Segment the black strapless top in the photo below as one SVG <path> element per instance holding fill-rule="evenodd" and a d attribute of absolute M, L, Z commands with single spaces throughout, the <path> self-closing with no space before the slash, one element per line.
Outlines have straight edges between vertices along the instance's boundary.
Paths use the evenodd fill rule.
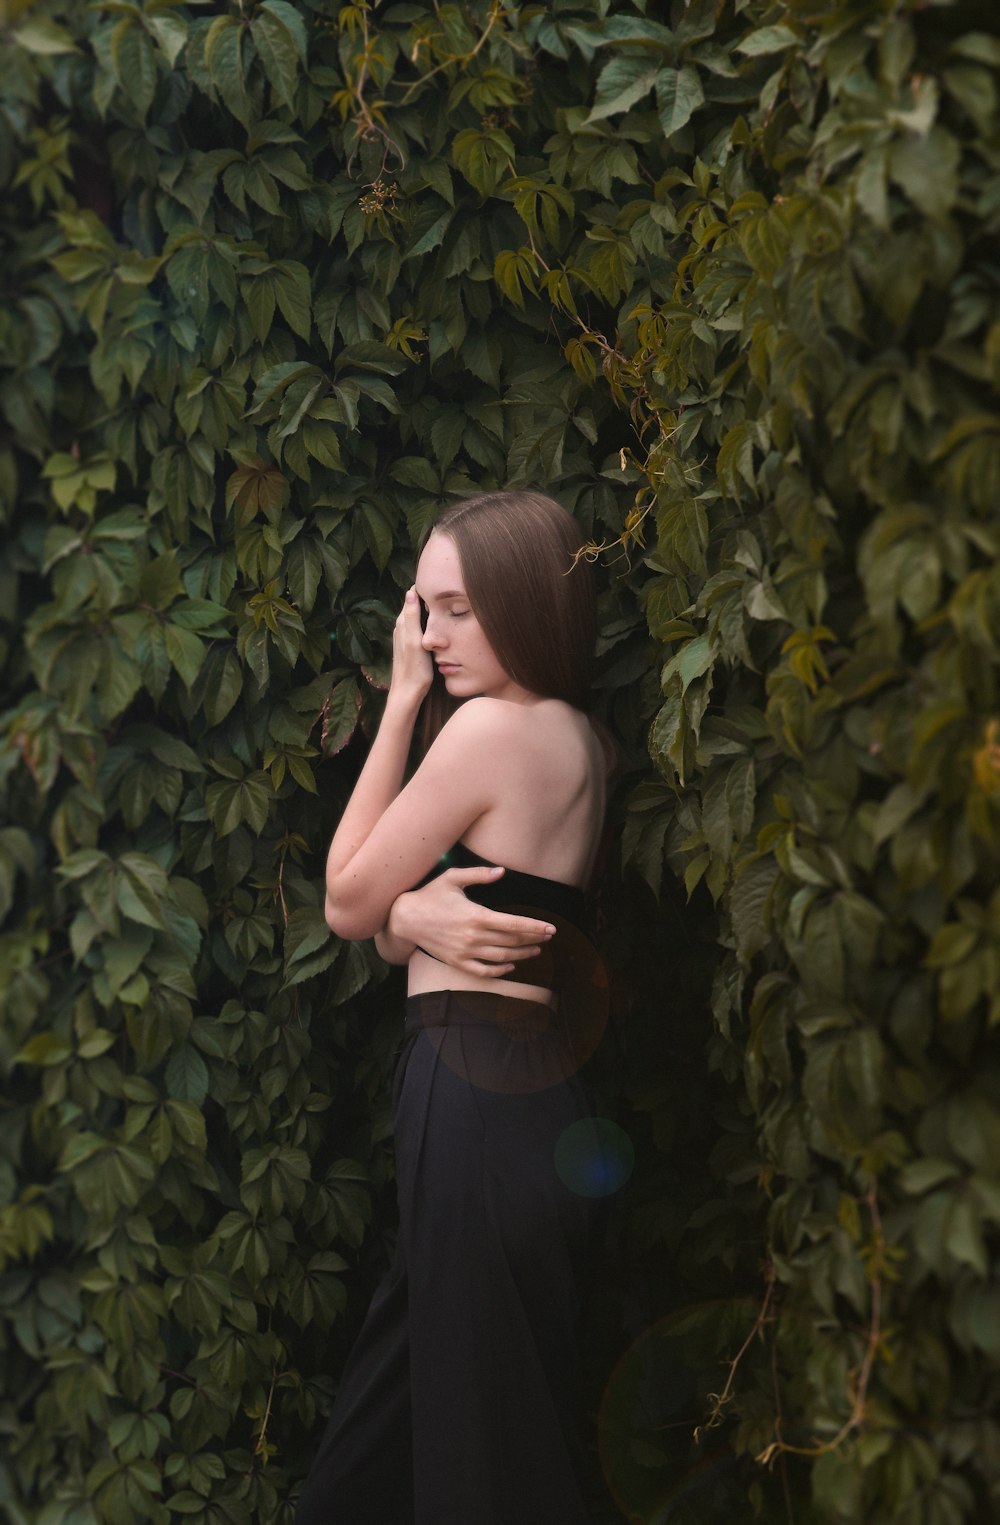
<path fill-rule="evenodd" d="M 499 880 L 466 886 L 464 892 L 469 899 L 490 909 L 556 922 L 557 934 L 552 944 L 543 945 L 541 953 L 532 959 L 518 965 L 499 979 L 523 982 L 557 990 L 562 983 L 553 955 L 562 933 L 570 927 L 582 933 L 586 899 L 584 891 L 577 886 L 517 870 L 507 868 Z M 459 842 L 443 855 L 436 866 L 415 888 L 420 888 L 450 868 L 498 867 Z"/>
<path fill-rule="evenodd" d="M 473 901 L 494 910 L 507 910 L 514 905 L 530 905 L 536 908 L 536 915 L 540 920 L 554 914 L 578 926 L 582 919 L 585 897 L 583 890 L 574 885 L 513 869 L 507 868 L 500 880 L 467 886 L 464 892 Z M 425 879 L 425 884 L 450 868 L 499 867 L 459 842 L 443 855 L 438 864 Z"/>

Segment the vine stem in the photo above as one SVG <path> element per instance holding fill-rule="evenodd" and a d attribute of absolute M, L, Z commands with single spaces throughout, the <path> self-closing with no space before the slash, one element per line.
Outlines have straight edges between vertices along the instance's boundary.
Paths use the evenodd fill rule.
<path fill-rule="evenodd" d="M 864 1197 L 872 1227 L 872 1255 L 873 1271 L 869 1278 L 871 1290 L 871 1309 L 865 1349 L 858 1371 L 850 1414 L 832 1438 L 811 1446 L 798 1446 L 782 1440 L 780 1412 L 776 1421 L 776 1439 L 768 1444 L 755 1460 L 769 1466 L 780 1453 L 816 1458 L 837 1449 L 852 1432 L 861 1428 L 866 1418 L 868 1389 L 882 1335 L 883 1284 L 880 1269 L 882 1264 L 885 1241 L 877 1195 L 877 1179 L 872 1177 Z"/>
<path fill-rule="evenodd" d="M 503 7 L 499 0 L 495 0 L 491 6 L 485 30 L 471 51 L 463 55 L 455 55 L 447 58 L 411 84 L 400 99 L 399 105 L 406 105 L 414 91 L 443 70 L 455 63 L 467 64 L 482 50 L 493 28 L 503 13 Z"/>
<path fill-rule="evenodd" d="M 715 1401 L 712 1411 L 703 1425 L 695 1428 L 694 1438 L 697 1443 L 704 1431 L 717 1427 L 723 1422 L 725 1405 L 731 1400 L 737 1371 L 744 1356 L 755 1338 L 761 1334 L 769 1321 L 770 1309 L 773 1300 L 776 1281 L 776 1274 L 773 1264 L 768 1263 L 765 1269 L 766 1292 L 752 1327 L 736 1355 L 731 1362 L 725 1385 L 721 1393 L 707 1395 Z"/>
<path fill-rule="evenodd" d="M 355 139 L 346 164 L 346 170 L 349 175 L 361 141 L 373 137 L 381 137 L 384 146 L 381 172 L 385 171 L 390 151 L 395 152 L 399 160 L 401 168 L 405 166 L 405 155 L 399 145 L 387 130 L 376 122 L 364 98 L 364 88 L 369 76 L 369 62 L 370 34 L 368 22 L 368 4 L 364 3 L 358 7 L 360 13 L 363 39 L 360 70 L 356 82 L 350 87 L 357 104 L 357 115 L 354 121 Z"/>

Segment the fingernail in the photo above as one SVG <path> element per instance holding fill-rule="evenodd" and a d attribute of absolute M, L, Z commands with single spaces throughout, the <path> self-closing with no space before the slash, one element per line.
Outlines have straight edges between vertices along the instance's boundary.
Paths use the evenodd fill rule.
<path fill-rule="evenodd" d="M 489 870 L 489 874 L 491 878 L 496 878 L 504 873 L 504 868 L 501 866 L 491 866 Z"/>
<path fill-rule="evenodd" d="M 410 603 L 414 602 L 416 598 L 416 591 L 414 587 L 410 587 L 405 594 L 406 601 Z"/>
<path fill-rule="evenodd" d="M 547 940 L 556 934 L 556 928 L 552 926 L 546 926 L 544 934 Z"/>

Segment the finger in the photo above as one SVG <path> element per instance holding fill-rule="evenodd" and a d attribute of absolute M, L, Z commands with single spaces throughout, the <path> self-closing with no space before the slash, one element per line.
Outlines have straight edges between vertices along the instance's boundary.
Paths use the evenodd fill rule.
<path fill-rule="evenodd" d="M 506 931 L 487 920 L 471 922 L 462 935 L 466 946 L 482 949 L 489 946 L 498 950 L 500 958 L 508 958 L 529 955 L 540 950 L 551 941 L 554 931 L 543 923 L 530 922 L 525 924 L 525 930 Z"/>
<path fill-rule="evenodd" d="M 456 886 L 462 888 L 470 885 L 494 882 L 500 879 L 505 871 L 502 867 L 491 865 L 480 865 L 464 868 L 449 868 L 443 877 L 447 878 Z"/>
<path fill-rule="evenodd" d="M 495 950 L 496 958 L 517 962 L 521 962 L 539 956 L 543 949 L 536 943 L 530 945 L 499 948 Z"/>
<path fill-rule="evenodd" d="M 546 941 L 556 934 L 556 928 L 553 924 L 521 916 L 515 916 L 483 907 L 477 922 L 478 928 L 496 937 L 510 938 L 514 946 L 525 941 L 536 943 Z M 506 870 L 492 866 L 477 866 L 466 868 L 450 868 L 440 876 L 441 880 L 450 882 L 453 887 L 461 889 L 477 884 L 495 882 Z"/>
<path fill-rule="evenodd" d="M 493 978 L 501 978 L 504 974 L 512 972 L 515 967 L 512 963 L 497 964 L 480 961 L 470 961 L 470 972 L 482 977 Z"/>
<path fill-rule="evenodd" d="M 492 914 L 489 919 L 481 922 L 482 931 L 507 947 L 516 947 L 528 944 L 540 944 L 549 941 L 556 933 L 556 928 L 552 924 L 525 917 L 495 913 L 496 920 Z"/>
<path fill-rule="evenodd" d="M 420 623 L 420 604 L 418 595 L 414 586 L 406 591 L 402 613 L 407 624 L 418 629 L 422 635 Z"/>
<path fill-rule="evenodd" d="M 396 627 L 404 631 L 411 626 L 415 620 L 419 626 L 419 601 L 415 588 L 411 587 L 405 594 L 404 601 L 396 620 Z"/>
<path fill-rule="evenodd" d="M 478 937 L 468 936 L 464 942 L 469 951 L 469 956 L 496 961 L 520 960 L 541 954 L 543 944 L 536 938 L 533 942 L 513 944 L 501 939 L 496 939 L 492 933 L 484 933 Z"/>
<path fill-rule="evenodd" d="M 506 938 L 511 938 L 515 948 L 526 942 L 546 942 L 555 935 L 555 929 L 549 921 L 533 921 L 528 917 L 507 917 L 502 930 Z"/>

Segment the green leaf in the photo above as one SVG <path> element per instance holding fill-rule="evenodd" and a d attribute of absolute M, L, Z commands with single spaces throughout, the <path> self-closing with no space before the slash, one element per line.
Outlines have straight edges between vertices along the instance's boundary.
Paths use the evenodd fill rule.
<path fill-rule="evenodd" d="M 323 707 L 323 720 L 321 738 L 323 755 L 329 757 L 335 756 L 346 746 L 355 731 L 360 713 L 361 701 L 360 691 L 356 679 L 350 678 L 342 680 L 335 685 Z"/>
<path fill-rule="evenodd" d="M 215 18 L 205 37 L 204 56 L 210 79 L 219 97 L 231 113 L 246 127 L 249 123 L 250 110 L 246 87 L 242 49 L 243 25 L 236 18 L 224 15 Z"/>
<path fill-rule="evenodd" d="M 286 30 L 294 45 L 299 60 L 304 67 L 307 61 L 308 40 L 305 23 L 301 11 L 287 0 L 263 0 L 256 15 L 269 15 L 279 22 Z"/>
<path fill-rule="evenodd" d="M 260 275 L 245 279 L 240 284 L 241 293 L 251 320 L 252 329 L 259 343 L 263 344 L 270 332 L 276 305 L 275 285 L 271 274 L 266 272 Z"/>
<path fill-rule="evenodd" d="M 888 166 L 890 178 L 900 186 L 916 207 L 932 218 L 942 219 L 953 207 L 959 192 L 958 175 L 961 153 L 958 141 L 942 127 L 936 125 L 924 136 L 908 136 L 895 142 L 889 151 Z"/>
<path fill-rule="evenodd" d="M 628 109 L 650 92 L 657 78 L 658 62 L 640 53 L 626 53 L 611 59 L 602 69 L 598 77 L 595 103 L 583 125 L 588 125 Z"/>
<path fill-rule="evenodd" d="M 716 653 L 713 643 L 709 636 L 699 636 L 692 640 L 686 641 L 664 667 L 661 676 L 661 684 L 665 692 L 670 678 L 676 674 L 681 678 L 681 692 L 686 692 L 692 682 L 710 671 L 714 663 Z"/>
<path fill-rule="evenodd" d="M 79 51 L 70 33 L 59 23 L 51 19 L 43 17 L 29 18 L 18 24 L 11 34 L 14 44 L 35 55 L 55 55 Z"/>
<path fill-rule="evenodd" d="M 205 803 L 220 835 L 225 836 L 232 832 L 245 821 L 257 835 L 262 831 L 267 821 L 274 796 L 269 776 L 263 773 L 256 773 L 234 782 L 211 784 L 206 792 Z"/>
<path fill-rule="evenodd" d="M 171 67 L 175 65 L 180 54 L 188 41 L 189 31 L 187 23 L 179 17 L 168 13 L 161 13 L 147 16 L 146 23 L 158 42 Z"/>
<path fill-rule="evenodd" d="M 208 1094 L 210 1075 L 204 1060 L 195 1048 L 188 1044 L 176 1050 L 167 1062 L 165 1073 L 165 1079 L 168 1095 L 178 1101 L 190 1103 L 199 1108 Z"/>
<path fill-rule="evenodd" d="M 46 1032 L 30 1039 L 14 1056 L 14 1062 L 42 1066 L 50 1066 L 64 1063 L 72 1054 L 72 1048 L 64 1037 L 54 1032 Z"/>
<path fill-rule="evenodd" d="M 211 655 L 214 662 L 211 674 L 211 681 L 206 685 L 203 703 L 205 714 L 210 724 L 218 725 L 233 708 L 239 698 L 243 688 L 243 672 L 236 652 L 231 648 L 223 653 L 216 652 Z"/>
<path fill-rule="evenodd" d="M 796 32 L 784 24 L 777 24 L 757 28 L 748 34 L 736 44 L 735 51 L 739 52 L 751 57 L 771 54 L 782 51 L 800 42 L 800 38 Z"/>
<path fill-rule="evenodd" d="M 591 60 L 599 47 L 628 42 L 642 43 L 649 42 L 668 47 L 674 44 L 674 33 L 662 23 L 632 14 L 605 16 L 592 22 L 584 23 L 571 19 L 561 24 L 562 34 L 573 42 L 587 60 Z M 565 57 L 565 51 L 557 56 Z"/>
<path fill-rule="evenodd" d="M 990 65 L 1000 67 L 1000 38 L 986 31 L 971 31 L 954 39 L 950 44 L 949 51 L 954 54 Z"/>
<path fill-rule="evenodd" d="M 761 857 L 737 869 L 728 901 L 739 957 L 746 963 L 767 944 L 771 930 L 768 908 L 778 873 L 777 865 L 772 858 Z"/>
<path fill-rule="evenodd" d="M 111 51 L 118 82 L 136 108 L 140 118 L 144 121 L 152 104 L 158 78 L 157 57 L 148 35 L 140 25 L 126 17 L 117 24 L 112 35 Z"/>
<path fill-rule="evenodd" d="M 453 209 L 448 208 L 435 218 L 426 229 L 407 250 L 404 256 L 406 260 L 417 258 L 430 252 L 441 244 L 455 214 Z"/>
<path fill-rule="evenodd" d="M 282 261 L 273 267 L 275 278 L 275 294 L 278 306 L 290 328 L 304 339 L 308 339 L 311 327 L 311 290 L 309 274 L 305 266 L 295 261 Z"/>
<path fill-rule="evenodd" d="M 663 69 L 658 72 L 655 83 L 658 109 L 663 130 L 670 137 L 686 125 L 695 111 L 704 104 L 704 93 L 700 79 L 695 69 L 689 66 L 678 69 Z"/>
<path fill-rule="evenodd" d="M 505 175 L 514 168 L 515 153 L 514 144 L 507 134 L 501 130 L 468 128 L 458 133 L 452 146 L 452 158 L 455 165 L 472 186 L 484 197 L 492 195 Z"/>
<path fill-rule="evenodd" d="M 281 0 L 266 0 L 255 13 L 250 24 L 250 30 L 265 72 L 278 99 L 287 106 L 293 105 L 301 58 L 300 46 L 284 18 L 276 13 L 280 10 L 294 13 L 299 32 L 302 28 L 301 19 L 291 5 L 283 4 Z"/>
<path fill-rule="evenodd" d="M 194 684 L 201 670 L 205 652 L 204 642 L 192 632 L 173 622 L 168 622 L 163 625 L 162 630 L 166 651 L 170 662 L 188 688 Z"/>

